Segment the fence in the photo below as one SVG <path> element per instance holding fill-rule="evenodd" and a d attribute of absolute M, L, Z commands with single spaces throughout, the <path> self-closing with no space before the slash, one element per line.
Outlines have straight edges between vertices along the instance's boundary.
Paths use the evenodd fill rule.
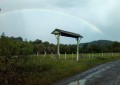
<path fill-rule="evenodd" d="M 109 57 L 120 56 L 120 53 L 80 53 L 79 56 L 79 60 L 82 58 L 89 58 L 90 59 L 98 57 L 104 57 L 102 58 L 107 57 Z M 77 56 L 78 55 L 71 53 L 72 54 L 67 54 L 65 51 L 65 54 L 61 54 L 59 58 L 57 59 L 62 60 L 76 60 Z M 58 55 L 51 53 L 52 54 L 48 54 L 45 52 L 43 56 L 46 57 L 47 56 L 48 58 L 48 56 L 52 58 L 58 57 L 56 56 Z M 38 54 L 37 55 L 38 57 Z"/>

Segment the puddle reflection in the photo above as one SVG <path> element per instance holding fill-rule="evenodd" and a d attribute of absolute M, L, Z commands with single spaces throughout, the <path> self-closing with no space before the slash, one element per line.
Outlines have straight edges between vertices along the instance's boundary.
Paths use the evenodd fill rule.
<path fill-rule="evenodd" d="M 72 82 L 69 84 L 67 85 L 85 85 L 86 79 L 82 79 L 77 81 Z"/>

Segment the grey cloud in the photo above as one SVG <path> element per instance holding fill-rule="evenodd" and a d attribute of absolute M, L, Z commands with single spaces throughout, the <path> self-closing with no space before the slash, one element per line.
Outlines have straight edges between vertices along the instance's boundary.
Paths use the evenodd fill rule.
<path fill-rule="evenodd" d="M 83 42 L 95 40 L 100 39 L 120 40 L 118 36 L 119 36 L 120 28 L 120 23 L 119 25 L 120 19 L 120 10 L 119 12 L 120 5 L 120 1 L 118 0 L 18 0 L 20 1 L 12 0 L 3 0 L 5 1 L 0 1 L 0 5 L 3 10 L 7 11 L 23 9 L 28 9 L 26 8 L 32 9 L 36 8 L 41 9 L 48 9 L 67 13 L 74 16 L 87 21 L 91 23 L 103 31 L 104 35 L 102 35 L 90 29 L 92 29 L 92 28 L 88 26 L 86 26 L 81 22 L 79 22 L 75 19 L 71 17 L 53 13 L 45 12 L 34 12 L 36 11 L 30 12 L 24 12 L 23 14 L 17 13 L 9 15 L 11 14 L 9 14 L 3 17 L 0 16 L 0 33 L 4 31 L 8 32 L 6 34 L 12 35 L 12 34 L 17 36 L 18 34 L 22 36 L 23 34 L 23 36 L 33 40 L 34 39 L 39 38 L 43 40 L 47 40 L 51 42 L 55 42 L 55 38 L 49 33 L 56 27 L 60 28 L 61 29 L 70 31 L 78 33 L 83 35 L 84 37 Z M 72 41 L 71 39 L 65 40 L 67 38 L 61 38 L 64 40 L 61 42 L 66 43 L 64 42 L 68 43 Z M 11 28 L 11 32 L 10 30 L 7 30 Z M 46 34 L 44 33 L 45 31 L 46 33 Z M 15 29 L 17 28 L 18 30 Z"/>
<path fill-rule="evenodd" d="M 20 36 L 24 37 L 26 33 L 24 32 L 26 32 L 25 27 L 24 17 L 23 17 L 22 13 L 15 13 L 17 14 L 12 14 L 4 16 L 5 17 L 0 17 L 0 34 L 2 34 L 2 32 L 5 32 L 6 35 L 11 36 Z"/>
<path fill-rule="evenodd" d="M 64 8 L 71 8 L 79 6 L 83 6 L 87 4 L 89 2 L 87 1 L 86 3 L 86 0 L 59 0 L 55 2 L 53 2 L 53 5 Z"/>

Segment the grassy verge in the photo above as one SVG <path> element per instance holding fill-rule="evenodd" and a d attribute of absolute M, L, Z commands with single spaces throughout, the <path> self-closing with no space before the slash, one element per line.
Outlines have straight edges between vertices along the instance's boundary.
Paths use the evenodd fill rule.
<path fill-rule="evenodd" d="M 119 55 L 109 56 L 100 57 L 96 57 L 97 55 L 98 54 L 94 54 L 94 57 L 90 58 L 87 57 L 81 58 L 77 63 L 75 55 L 67 55 L 66 54 L 67 58 L 65 58 L 65 55 L 61 55 L 61 58 L 59 59 L 55 57 L 57 56 L 51 55 L 46 55 L 46 57 L 42 56 L 44 55 L 38 56 L 31 56 L 16 58 L 17 57 L 6 59 L 8 58 L 0 57 L 0 84 L 3 85 L 10 85 L 8 84 L 16 85 L 20 84 L 21 85 L 49 85 L 55 82 L 65 78 L 76 74 L 87 70 L 101 64 L 111 61 L 115 60 L 120 59 L 120 57 Z"/>

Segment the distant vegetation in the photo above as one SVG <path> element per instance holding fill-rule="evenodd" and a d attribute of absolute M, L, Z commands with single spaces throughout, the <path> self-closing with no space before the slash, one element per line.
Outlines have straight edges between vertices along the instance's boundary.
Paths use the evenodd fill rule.
<path fill-rule="evenodd" d="M 23 41 L 23 38 L 19 37 L 15 38 L 17 37 L 9 37 L 4 34 L 4 33 L 1 35 L 0 42 L 0 56 L 20 56 L 25 55 L 40 54 L 44 54 L 46 52 L 48 54 L 56 54 L 57 48 L 58 47 L 54 44 L 52 44 L 46 41 L 44 42 L 42 42 L 42 40 L 37 39 L 34 41 L 26 41 L 28 40 Z M 87 43 L 82 43 L 80 46 L 80 53 L 99 53 L 104 52 L 102 53 L 115 52 L 120 52 L 120 42 L 116 42 L 104 40 L 98 40 L 100 41 L 95 41 Z M 66 44 L 61 44 L 60 47 L 60 53 L 63 54 L 66 52 L 68 54 L 76 54 L 76 47 L 77 47 L 76 45 Z"/>
<path fill-rule="evenodd" d="M 48 85 L 53 83 L 59 80 L 64 78 L 75 74 L 79 72 L 82 72 L 97 65 L 110 61 L 112 61 L 120 58 L 120 44 L 119 42 L 105 41 L 107 40 L 101 41 L 96 41 L 88 43 L 81 44 L 80 49 L 80 59 L 77 63 L 76 60 L 76 45 L 67 44 L 69 45 L 67 45 L 61 44 L 60 47 L 61 58 L 59 60 L 56 56 L 56 50 L 57 48 L 55 44 L 52 44 L 48 42 L 41 42 L 43 41 L 38 39 L 34 41 L 31 41 L 23 40 L 23 38 L 19 37 L 9 37 L 7 36 L 3 33 L 0 38 L 0 84 L 3 85 L 16 85 L 20 84 L 29 85 Z M 67 53 L 66 57 L 62 54 Z M 47 55 L 43 55 L 46 51 Z"/>

